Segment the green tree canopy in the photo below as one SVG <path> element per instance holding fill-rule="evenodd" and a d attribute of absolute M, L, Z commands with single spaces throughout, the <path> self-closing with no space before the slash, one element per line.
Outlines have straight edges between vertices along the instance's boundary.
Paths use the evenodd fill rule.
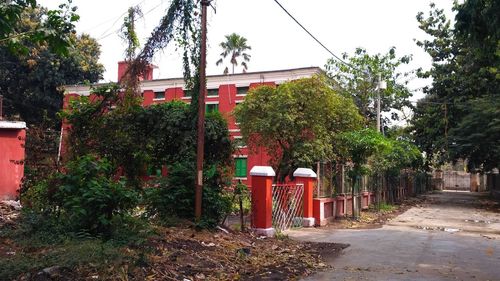
<path fill-rule="evenodd" d="M 85 34 L 79 35 L 68 33 L 73 45 L 67 48 L 65 55 L 54 51 L 49 42 L 45 41 L 34 42 L 28 38 L 21 37 L 18 43 L 30 50 L 26 53 L 22 52 L 12 52 L 9 45 L 0 45 L 0 91 L 3 95 L 5 112 L 6 116 L 20 115 L 21 119 L 31 124 L 38 124 L 46 117 L 54 119 L 56 113 L 61 109 L 63 96 L 60 86 L 85 82 L 97 82 L 102 76 L 104 68 L 98 61 L 100 53 L 100 47 L 96 40 Z M 38 29 L 49 11 L 43 8 L 26 8 L 22 14 L 22 21 L 17 23 L 16 28 L 21 32 L 29 32 Z"/>
<path fill-rule="evenodd" d="M 357 48 L 352 56 L 344 53 L 343 58 L 350 65 L 347 65 L 337 60 L 329 59 L 325 67 L 329 76 L 335 81 L 337 86 L 342 94 L 353 97 L 354 100 L 359 109 L 360 113 L 364 116 L 367 123 L 373 126 L 376 122 L 376 100 L 378 93 L 377 85 L 379 80 L 379 75 L 382 80 L 387 82 L 387 89 L 380 92 L 381 96 L 381 112 L 392 112 L 391 117 L 394 120 L 398 120 L 400 116 L 392 110 L 401 110 L 405 107 L 411 107 L 409 100 L 411 93 L 407 87 L 408 77 L 412 73 L 402 73 L 398 71 L 398 67 L 404 64 L 408 64 L 412 60 L 410 56 L 397 57 L 394 46 L 385 54 L 370 55 L 364 48 Z M 390 119 L 386 119 L 384 123 L 388 125 Z"/>
<path fill-rule="evenodd" d="M 220 43 L 220 47 L 221 47 L 223 51 L 220 55 L 222 57 L 216 62 L 216 66 L 217 65 L 221 64 L 229 55 L 230 59 L 230 63 L 232 66 L 232 74 L 234 74 L 235 67 L 238 66 L 238 61 L 239 57 L 243 58 L 241 65 L 244 73 L 248 68 L 247 62 L 249 62 L 251 55 L 246 52 L 251 49 L 251 46 L 247 45 L 247 40 L 246 38 L 235 33 L 233 33 L 225 36 L 226 41 Z M 228 67 L 226 67 L 223 74 L 228 74 Z"/>
<path fill-rule="evenodd" d="M 500 152 L 500 144 L 498 140 L 500 129 L 498 118 L 500 105 L 498 91 L 500 87 L 500 37 L 499 18 L 500 2 L 492 0 L 467 0 L 461 4 L 455 3 L 456 19 L 454 25 L 445 17 L 444 11 L 431 4 L 431 9 L 426 18 L 422 12 L 416 15 L 421 29 L 432 37 L 428 40 L 416 41 L 433 59 L 433 65 L 430 70 L 420 72 L 420 77 L 433 77 L 432 86 L 424 89 L 427 96 L 418 103 L 412 123 L 413 134 L 417 143 L 427 154 L 429 159 L 436 160 L 435 164 L 462 159 L 467 159 L 470 169 L 488 170 L 499 166 Z"/>
<path fill-rule="evenodd" d="M 37 0 L 14 0 L 12 1 L 0 1 L 0 46 L 7 48 L 12 52 L 17 53 L 28 53 L 32 47 L 26 42 L 33 44 L 40 43 L 46 44 L 53 52 L 60 54 L 68 54 L 68 49 L 73 43 L 71 35 L 74 31 L 74 22 L 79 21 L 79 16 L 75 13 L 77 8 L 71 6 L 71 0 L 66 4 L 61 4 L 57 10 L 46 10 L 43 17 L 39 18 L 35 25 L 31 25 L 28 30 L 23 22 L 26 15 L 26 10 L 37 8 Z"/>
<path fill-rule="evenodd" d="M 295 168 L 311 166 L 315 161 L 332 159 L 334 155 L 334 136 L 339 133 L 359 128 L 362 122 L 362 118 L 352 100 L 337 93 L 329 87 L 324 77 L 317 77 L 301 79 L 282 84 L 277 87 L 263 86 L 250 90 L 244 102 L 236 107 L 234 113 L 240 125 L 242 136 L 252 149 L 262 146 L 266 149 L 272 160 L 271 164 L 277 171 L 278 179 L 283 180 L 286 176 L 291 174 Z"/>
<path fill-rule="evenodd" d="M 419 149 L 407 139 L 386 137 L 370 128 L 365 128 L 360 130 L 346 132 L 339 135 L 336 140 L 337 148 L 337 153 L 342 161 L 349 161 L 353 163 L 352 175 L 357 176 L 370 173 L 387 173 L 397 175 L 401 169 L 408 168 L 421 168 L 422 155 Z"/>

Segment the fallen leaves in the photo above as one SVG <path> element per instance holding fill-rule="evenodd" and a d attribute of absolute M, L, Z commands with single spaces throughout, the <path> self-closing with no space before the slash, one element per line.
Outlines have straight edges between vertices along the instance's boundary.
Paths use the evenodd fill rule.
<path fill-rule="evenodd" d="M 209 231 L 197 232 L 191 229 L 164 229 L 159 236 L 151 241 L 151 245 L 156 249 L 150 256 L 151 265 L 145 269 L 151 278 L 179 280 L 260 280 L 266 278 L 284 280 L 293 280 L 328 267 L 322 260 L 322 255 L 328 252 L 333 253 L 339 253 L 346 245 L 323 243 L 304 243 L 288 239 L 281 240 L 269 238 L 263 239 L 250 233 L 232 233 L 219 232 L 215 234 Z"/>

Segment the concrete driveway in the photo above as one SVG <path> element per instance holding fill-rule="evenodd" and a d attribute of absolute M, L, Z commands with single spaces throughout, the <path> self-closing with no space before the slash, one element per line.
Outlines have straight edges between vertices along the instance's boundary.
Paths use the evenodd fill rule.
<path fill-rule="evenodd" d="M 395 218 L 386 225 L 378 229 L 352 230 L 343 230 L 324 228 L 302 229 L 287 232 L 291 238 L 305 241 L 347 243 L 351 245 L 341 256 L 329 261 L 334 269 L 308 277 L 304 280 L 500 280 L 500 216 L 498 206 L 492 206 L 484 194 L 461 192 L 443 192 L 428 195 L 424 204 L 412 208 Z M 490 206 L 489 211 L 484 206 Z"/>

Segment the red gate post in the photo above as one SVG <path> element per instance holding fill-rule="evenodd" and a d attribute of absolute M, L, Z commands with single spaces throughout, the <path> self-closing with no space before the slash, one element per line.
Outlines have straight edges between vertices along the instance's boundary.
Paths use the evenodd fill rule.
<path fill-rule="evenodd" d="M 18 192 L 21 186 L 22 179 L 24 175 L 25 148 L 26 132 L 26 122 L 8 121 L 0 121 L 0 200 L 9 199 L 15 199 L 19 194 Z"/>
<path fill-rule="evenodd" d="M 251 169 L 250 173 L 252 185 L 252 222 L 251 227 L 256 234 L 271 237 L 275 235 L 275 231 L 272 227 L 272 184 L 275 173 L 271 166 L 255 166 Z"/>
<path fill-rule="evenodd" d="M 312 169 L 306 168 L 298 168 L 294 171 L 293 175 L 296 179 L 296 183 L 304 183 L 304 194 L 303 198 L 304 202 L 303 227 L 310 227 L 314 226 L 315 221 L 313 213 L 313 195 L 314 183 L 317 177 L 316 173 Z"/>

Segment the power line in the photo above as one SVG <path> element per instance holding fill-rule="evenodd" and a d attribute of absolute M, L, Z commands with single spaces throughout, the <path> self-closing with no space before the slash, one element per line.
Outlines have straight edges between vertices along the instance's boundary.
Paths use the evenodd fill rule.
<path fill-rule="evenodd" d="M 336 55 L 320 41 L 307 29 L 292 15 L 283 6 L 278 0 L 274 0 L 275 3 L 280 6 L 281 9 L 291 18 L 309 35 L 321 46 L 328 52 L 336 59 L 346 65 L 354 69 L 354 70 L 361 71 L 352 65 L 348 63 Z"/>
<path fill-rule="evenodd" d="M 114 34 L 119 32 L 121 29 L 121 27 L 117 29 L 110 32 L 109 32 L 113 26 L 117 23 L 119 19 L 123 17 L 128 11 L 128 9 L 126 12 L 122 13 L 118 19 L 111 25 L 111 27 L 101 34 L 101 36 L 97 39 L 98 41 L 106 38 Z M 138 18 L 141 18 L 155 10 L 163 4 L 163 1 L 160 2 L 160 3 L 149 10 L 140 17 Z M 136 6 L 140 5 L 146 1 L 144 0 L 142 2 L 136 5 Z"/>
<path fill-rule="evenodd" d="M 82 32 L 88 32 L 99 27 L 112 20 L 115 19 L 115 20 L 111 26 L 105 31 L 101 34 L 101 36 L 107 32 L 128 12 L 128 8 L 127 11 L 126 11 L 121 14 L 116 18 L 110 18 L 100 23 L 89 28 Z M 138 6 L 144 4 L 146 1 L 147 0 L 143 0 L 134 5 L 132 6 Z"/>

